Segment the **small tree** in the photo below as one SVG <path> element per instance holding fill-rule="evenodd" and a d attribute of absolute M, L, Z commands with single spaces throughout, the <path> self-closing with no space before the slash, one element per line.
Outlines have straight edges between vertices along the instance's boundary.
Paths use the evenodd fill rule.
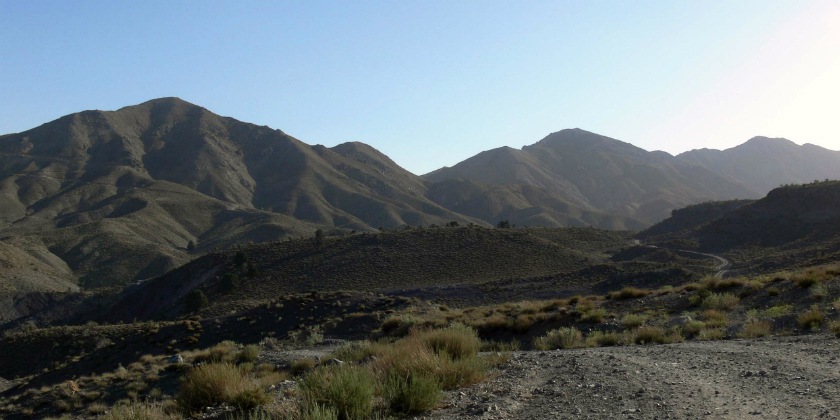
<path fill-rule="evenodd" d="M 497 228 L 502 229 L 506 229 L 511 227 L 510 222 L 507 220 L 502 220 L 497 223 Z"/>
<path fill-rule="evenodd" d="M 196 312 L 205 307 L 209 305 L 209 301 L 207 297 L 204 292 L 199 289 L 194 289 L 188 293 L 186 297 L 186 305 L 189 312 Z"/>
<path fill-rule="evenodd" d="M 237 251 L 233 259 L 233 261 L 236 267 L 242 267 L 247 261 L 247 257 L 244 252 L 240 250 L 241 251 Z"/>
<path fill-rule="evenodd" d="M 315 232 L 315 242 L 318 247 L 319 247 L 323 246 L 324 242 L 324 233 L 322 229 L 317 229 Z"/>
<path fill-rule="evenodd" d="M 195 245 L 194 241 L 190 240 L 187 245 L 186 249 L 188 250 L 186 251 L 192 251 L 195 249 Z"/>
<path fill-rule="evenodd" d="M 239 276 L 233 273 L 226 273 L 221 279 L 221 287 L 222 291 L 226 292 L 230 292 L 240 287 L 241 283 Z"/>

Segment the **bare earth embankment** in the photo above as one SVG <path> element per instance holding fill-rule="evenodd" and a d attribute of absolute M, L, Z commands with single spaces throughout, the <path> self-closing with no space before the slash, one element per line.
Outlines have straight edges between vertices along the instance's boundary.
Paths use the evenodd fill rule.
<path fill-rule="evenodd" d="M 836 419 L 840 411 L 840 363 L 840 340 L 825 334 L 748 340 L 690 342 L 668 345 L 594 348 L 571 350 L 513 352 L 508 363 L 499 368 L 495 378 L 465 390 L 450 393 L 443 409 L 434 412 L 425 418 L 536 419 L 589 418 L 681 419 L 688 418 L 763 418 L 786 419 L 819 418 Z"/>

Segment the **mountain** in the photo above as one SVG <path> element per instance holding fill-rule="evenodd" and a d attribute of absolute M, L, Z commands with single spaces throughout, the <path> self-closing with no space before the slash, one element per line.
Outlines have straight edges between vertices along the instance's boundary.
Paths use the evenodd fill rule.
<path fill-rule="evenodd" d="M 425 179 L 435 182 L 459 180 L 474 184 L 478 190 L 499 187 L 514 190 L 523 186 L 542 191 L 525 195 L 512 193 L 499 194 L 497 207 L 512 215 L 518 210 L 528 209 L 532 213 L 550 213 L 557 202 L 563 202 L 576 212 L 586 215 L 591 220 L 598 220 L 593 215 L 609 215 L 618 220 L 610 223 L 634 228 L 655 223 L 665 218 L 672 209 L 712 199 L 727 199 L 757 197 L 757 193 L 734 180 L 721 176 L 702 166 L 683 161 L 663 152 L 649 152 L 624 142 L 578 129 L 570 129 L 551 134 L 537 143 L 520 149 L 502 148 L 481 153 L 450 168 L 443 168 L 425 175 Z M 464 192 L 459 196 L 431 196 L 440 204 L 453 208 L 453 203 L 478 192 Z M 484 208 L 461 205 L 458 212 L 479 217 Z M 513 218 L 512 223 L 522 223 L 519 219 Z"/>
<path fill-rule="evenodd" d="M 811 144 L 800 146 L 786 139 L 779 138 L 755 137 L 741 145 L 721 151 L 706 149 L 694 150 L 677 155 L 677 159 L 683 162 L 702 166 L 714 172 L 734 180 L 744 185 L 762 195 L 781 185 L 790 184 L 802 184 L 817 180 L 840 179 L 840 152 L 830 150 Z"/>
<path fill-rule="evenodd" d="M 310 236 L 316 229 L 373 230 L 383 226 L 482 222 L 450 211 L 426 198 L 425 183 L 371 147 L 360 143 L 347 143 L 332 148 L 310 146 L 278 130 L 237 121 L 176 98 L 163 98 L 109 112 L 87 111 L 69 115 L 25 132 L 0 136 L 0 261 L 32 259 L 51 271 L 38 269 L 42 274 L 38 290 L 65 290 L 77 283 L 89 287 L 124 284 L 162 274 L 190 260 L 197 253 L 242 242 Z M 5 271 L 0 282 L 9 293 L 31 291 L 32 287 L 18 285 Z M 11 238 L 27 246 L 13 245 Z"/>

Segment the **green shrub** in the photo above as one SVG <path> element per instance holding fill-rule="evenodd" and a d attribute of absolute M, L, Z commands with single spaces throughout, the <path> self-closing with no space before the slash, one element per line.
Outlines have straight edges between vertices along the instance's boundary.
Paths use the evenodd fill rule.
<path fill-rule="evenodd" d="M 588 322 L 595 322 L 599 323 L 603 322 L 607 314 L 606 310 L 601 308 L 593 308 L 583 312 L 581 316 L 581 321 Z"/>
<path fill-rule="evenodd" d="M 647 320 L 647 316 L 638 314 L 628 314 L 623 317 L 621 321 L 622 325 L 626 328 L 630 328 L 630 329 L 639 327 L 644 324 Z"/>
<path fill-rule="evenodd" d="M 386 379 L 383 388 L 383 396 L 387 402 L 391 410 L 398 413 L 411 414 L 427 411 L 435 407 L 441 399 L 442 395 L 442 390 L 440 382 L 433 376 L 427 373 L 417 373 L 406 376 L 403 376 L 392 372 Z"/>
<path fill-rule="evenodd" d="M 720 328 L 713 328 L 709 329 L 702 330 L 697 337 L 698 340 L 707 341 L 721 340 L 725 338 L 726 334 L 724 330 Z"/>
<path fill-rule="evenodd" d="M 543 350 L 566 349 L 582 347 L 585 345 L 581 331 L 573 327 L 565 327 L 547 332 L 545 336 L 536 338 L 533 343 L 534 347 L 539 350 Z"/>
<path fill-rule="evenodd" d="M 451 390 L 475 384 L 485 379 L 487 372 L 487 364 L 481 359 L 477 357 L 472 357 L 455 360 L 444 357 L 440 365 L 441 367 L 437 374 L 440 380 L 441 385 L 444 390 Z"/>
<path fill-rule="evenodd" d="M 310 406 L 305 408 L 302 416 L 302 420 L 338 420 L 339 418 L 337 410 L 335 408 L 322 405 L 318 404 L 314 404 Z"/>
<path fill-rule="evenodd" d="M 363 419 L 370 415 L 373 409 L 373 399 L 376 387 L 376 378 L 370 370 L 360 366 L 342 365 L 330 365 L 317 368 L 304 377 L 299 385 L 306 405 L 310 410 L 317 405 L 336 410 L 339 419 Z"/>
<path fill-rule="evenodd" d="M 725 311 L 730 310 L 737 306 L 740 300 L 737 296 L 729 293 L 721 293 L 723 294 L 712 293 L 702 301 L 701 306 L 704 309 L 709 309 Z"/>
<path fill-rule="evenodd" d="M 769 318 L 775 318 L 787 315 L 792 312 L 793 306 L 789 304 L 785 304 L 783 305 L 778 305 L 768 308 L 761 312 L 761 316 Z"/>
<path fill-rule="evenodd" d="M 696 320 L 692 320 L 685 323 L 682 327 L 682 331 L 690 336 L 696 336 L 706 328 L 706 323 L 702 321 Z"/>
<path fill-rule="evenodd" d="M 250 408 L 268 401 L 268 397 L 264 392 L 255 382 L 251 380 L 243 370 L 237 366 L 225 363 L 201 365 L 190 371 L 183 380 L 177 397 L 177 401 L 185 415 L 204 407 L 223 403 L 227 403 L 239 408 Z"/>

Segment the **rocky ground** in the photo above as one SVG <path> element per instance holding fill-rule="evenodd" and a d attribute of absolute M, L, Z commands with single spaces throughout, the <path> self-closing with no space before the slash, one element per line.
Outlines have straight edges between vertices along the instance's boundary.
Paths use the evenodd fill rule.
<path fill-rule="evenodd" d="M 449 393 L 442 408 L 419 418 L 543 419 L 612 418 L 641 419 L 727 418 L 763 418 L 786 419 L 818 418 L 835 419 L 840 415 L 840 341 L 828 334 L 748 340 L 689 342 L 670 345 L 638 346 L 533 352 L 513 352 L 508 363 L 501 366 L 490 380 L 470 388 Z"/>

